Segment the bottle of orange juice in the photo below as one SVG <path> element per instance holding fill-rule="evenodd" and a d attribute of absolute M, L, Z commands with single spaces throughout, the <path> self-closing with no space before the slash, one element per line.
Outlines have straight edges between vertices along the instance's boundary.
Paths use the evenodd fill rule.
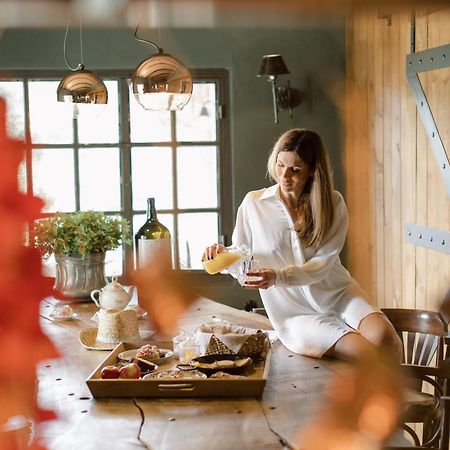
<path fill-rule="evenodd" d="M 204 268 L 207 273 L 212 274 L 216 274 L 220 272 L 224 273 L 228 273 L 232 268 L 232 266 L 239 262 L 244 258 L 249 257 L 250 253 L 249 249 L 246 246 L 243 245 L 236 247 L 235 246 L 225 247 L 218 253 L 215 256 L 212 260 L 207 260 L 203 261 Z"/>

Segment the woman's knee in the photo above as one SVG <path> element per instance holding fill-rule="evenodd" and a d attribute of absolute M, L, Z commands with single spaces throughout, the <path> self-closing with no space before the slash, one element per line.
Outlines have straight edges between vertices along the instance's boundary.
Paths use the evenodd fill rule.
<path fill-rule="evenodd" d="M 376 346 L 359 333 L 355 332 L 351 332 L 342 336 L 324 355 L 330 357 L 350 361 L 357 361 L 363 358 L 370 357 L 370 355 L 376 356 Z"/>
<path fill-rule="evenodd" d="M 367 316 L 362 320 L 358 329 L 361 335 L 378 347 L 381 347 L 391 353 L 395 359 L 401 361 L 403 352 L 403 345 L 394 327 L 385 315 L 381 313 L 375 313 Z"/>

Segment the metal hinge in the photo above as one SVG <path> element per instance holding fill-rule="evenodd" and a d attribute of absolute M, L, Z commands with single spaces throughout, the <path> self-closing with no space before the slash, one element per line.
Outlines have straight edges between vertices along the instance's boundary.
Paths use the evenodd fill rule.
<path fill-rule="evenodd" d="M 218 105 L 217 108 L 217 118 L 219 119 L 223 119 L 225 115 L 225 109 L 223 105 Z"/>

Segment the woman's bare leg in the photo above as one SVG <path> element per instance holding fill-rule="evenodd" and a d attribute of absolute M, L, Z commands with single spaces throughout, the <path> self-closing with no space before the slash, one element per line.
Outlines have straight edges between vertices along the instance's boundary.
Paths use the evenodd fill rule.
<path fill-rule="evenodd" d="M 341 337 L 324 355 L 330 357 L 350 361 L 357 361 L 364 357 L 375 357 L 377 352 L 376 346 L 357 332 L 350 332 Z"/>
<path fill-rule="evenodd" d="M 324 356 L 353 361 L 357 361 L 364 358 L 376 357 L 381 347 L 385 348 L 391 357 L 396 361 L 401 362 L 402 349 L 403 349 L 401 342 L 394 328 L 387 318 L 381 313 L 372 313 L 365 317 L 360 323 L 358 332 L 351 332 L 343 336 L 326 352 Z"/>
<path fill-rule="evenodd" d="M 361 335 L 370 342 L 379 347 L 383 346 L 384 349 L 389 352 L 391 357 L 401 363 L 403 351 L 403 346 L 393 326 L 384 314 L 380 313 L 372 313 L 365 317 L 360 323 L 358 330 Z"/>

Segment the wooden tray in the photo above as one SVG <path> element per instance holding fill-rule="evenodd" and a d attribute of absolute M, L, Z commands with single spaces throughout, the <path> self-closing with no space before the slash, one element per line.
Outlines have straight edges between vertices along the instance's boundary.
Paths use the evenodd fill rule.
<path fill-rule="evenodd" d="M 246 379 L 212 379 L 174 380 L 148 379 L 144 380 L 116 379 L 101 379 L 100 373 L 104 366 L 117 364 L 118 360 L 118 354 L 124 351 L 137 348 L 144 343 L 137 344 L 132 342 L 121 342 L 101 363 L 86 380 L 89 389 L 94 397 L 150 397 L 155 398 L 212 397 L 258 397 L 262 395 L 268 377 L 270 357 L 270 349 L 266 350 L 264 360 L 254 362 L 242 375 L 246 375 Z M 180 362 L 174 357 L 160 366 L 158 370 L 171 370 Z M 162 348 L 172 348 L 171 344 L 150 342 Z"/>

